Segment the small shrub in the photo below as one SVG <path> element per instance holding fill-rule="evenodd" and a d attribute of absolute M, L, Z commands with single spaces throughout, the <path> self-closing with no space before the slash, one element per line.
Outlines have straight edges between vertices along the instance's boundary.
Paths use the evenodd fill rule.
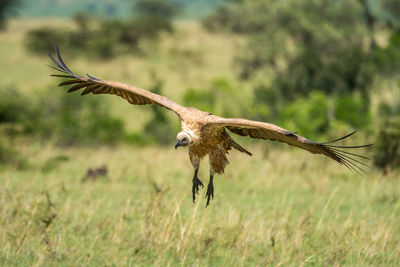
<path fill-rule="evenodd" d="M 9 15 L 11 15 L 15 12 L 15 8 L 21 4 L 21 1 L 19 0 L 1 0 L 0 3 L 0 30 L 4 29 L 5 25 L 5 21 Z"/>
<path fill-rule="evenodd" d="M 371 119 L 369 108 L 369 104 L 367 100 L 359 96 L 347 95 L 343 95 L 338 97 L 335 106 L 335 118 L 339 120 L 347 123 L 355 128 L 360 129 L 364 128 L 370 125 Z"/>
<path fill-rule="evenodd" d="M 53 139 L 58 143 L 63 145 L 82 144 L 94 144 L 98 143 L 111 144 L 116 143 L 124 139 L 125 132 L 122 121 L 111 116 L 104 102 L 100 103 L 100 99 L 93 96 L 88 96 L 83 98 L 76 94 L 68 94 L 59 90 L 54 90 L 36 95 L 35 97 L 22 95 L 16 90 L 0 90 L 0 126 L 6 123 L 22 127 L 21 134 L 30 135 L 35 136 L 44 140 Z"/>
<path fill-rule="evenodd" d="M 4 137 L 0 140 L 0 166 L 3 165 L 18 162 L 18 160 L 20 157 L 19 153 L 8 144 Z"/>
<path fill-rule="evenodd" d="M 37 53 L 43 54 L 54 49 L 55 46 L 65 47 L 68 41 L 68 36 L 69 32 L 59 29 L 48 28 L 47 26 L 42 28 L 32 30 L 27 33 L 25 39 L 27 49 L 32 52 Z"/>
<path fill-rule="evenodd" d="M 139 0 L 135 6 L 135 16 L 128 20 L 120 20 L 116 19 L 112 20 L 106 19 L 94 20 L 90 14 L 80 13 L 74 16 L 74 21 L 76 25 L 76 30 L 65 30 L 57 28 L 50 28 L 46 27 L 33 30 L 27 33 L 26 40 L 26 45 L 29 50 L 36 53 L 43 54 L 54 49 L 56 45 L 61 46 L 65 49 L 75 52 L 82 50 L 96 57 L 104 59 L 109 59 L 117 55 L 117 53 L 126 52 L 138 51 L 139 41 L 145 39 L 157 39 L 161 33 L 173 33 L 174 29 L 172 20 L 179 10 L 178 6 L 162 0 Z"/>
<path fill-rule="evenodd" d="M 374 159 L 374 163 L 378 168 L 382 169 L 385 175 L 390 169 L 400 168 L 400 105 L 394 106 L 390 106 L 386 104 L 381 104 L 379 110 L 379 116 L 384 119 L 381 123 L 375 142 Z"/>
<path fill-rule="evenodd" d="M 47 98 L 39 99 L 32 123 L 26 123 L 27 131 L 43 137 L 55 137 L 58 143 L 65 145 L 80 144 L 94 144 L 99 143 L 112 144 L 122 140 L 124 134 L 123 123 L 121 120 L 111 117 L 104 102 L 100 103 L 100 99 L 93 96 L 88 96 L 84 98 L 77 94 L 67 94 L 60 90 L 58 93 L 52 92 L 53 98 Z"/>
<path fill-rule="evenodd" d="M 297 132 L 301 135 L 306 136 L 309 138 L 317 137 L 319 135 L 325 133 L 329 129 L 328 102 L 328 98 L 323 94 L 319 92 L 314 92 L 307 98 L 300 98 L 295 101 L 291 104 L 285 107 L 280 118 L 281 124 L 282 126 L 291 131 Z"/>

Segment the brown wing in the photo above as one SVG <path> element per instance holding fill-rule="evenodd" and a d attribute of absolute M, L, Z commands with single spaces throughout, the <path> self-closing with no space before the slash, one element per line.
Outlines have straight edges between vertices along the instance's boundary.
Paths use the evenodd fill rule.
<path fill-rule="evenodd" d="M 157 104 L 175 112 L 179 117 L 182 107 L 166 97 L 152 93 L 146 90 L 121 83 L 102 80 L 98 79 L 87 74 L 86 77 L 74 74 L 65 64 L 61 56 L 58 48 L 56 48 L 56 52 L 58 61 L 50 54 L 48 55 L 57 67 L 49 66 L 56 70 L 65 74 L 54 74 L 50 76 L 67 78 L 68 80 L 59 84 L 59 86 L 74 85 L 67 92 L 73 92 L 77 90 L 84 89 L 80 95 L 85 95 L 89 93 L 98 94 L 112 94 L 117 95 L 125 99 L 130 103 L 136 105 Z"/>
<path fill-rule="evenodd" d="M 304 149 L 315 154 L 322 154 L 331 158 L 358 173 L 358 170 L 364 171 L 360 165 L 370 167 L 359 160 L 364 159 L 370 159 L 364 156 L 348 152 L 343 150 L 349 148 L 359 148 L 371 146 L 373 144 L 357 146 L 341 146 L 331 145 L 331 143 L 344 139 L 355 133 L 355 131 L 343 137 L 328 142 L 322 143 L 314 142 L 301 136 L 273 124 L 243 119 L 229 119 L 214 117 L 204 127 L 224 127 L 236 134 L 243 136 L 248 136 L 252 138 L 262 139 L 282 142 L 294 146 Z M 353 156 L 360 158 L 356 160 Z"/>

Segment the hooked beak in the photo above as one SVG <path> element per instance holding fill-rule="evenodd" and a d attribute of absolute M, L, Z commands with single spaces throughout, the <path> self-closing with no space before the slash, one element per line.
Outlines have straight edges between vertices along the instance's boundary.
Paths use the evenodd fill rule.
<path fill-rule="evenodd" d="M 180 142 L 178 140 L 175 145 L 175 148 L 176 150 L 179 145 L 180 147 Z"/>

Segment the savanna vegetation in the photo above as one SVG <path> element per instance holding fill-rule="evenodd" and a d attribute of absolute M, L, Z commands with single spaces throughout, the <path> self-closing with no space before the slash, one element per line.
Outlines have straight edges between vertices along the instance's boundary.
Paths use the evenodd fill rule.
<path fill-rule="evenodd" d="M 313 0 L 287 1 L 251 0 L 227 1 L 200 20 L 181 20 L 186 10 L 179 1 L 141 0 L 135 2 L 125 16 L 100 16 L 87 9 L 71 18 L 16 18 L 9 20 L 0 37 L 0 265 L 11 266 L 97 265 L 272 266 L 334 265 L 349 266 L 398 266 L 400 262 L 400 155 L 400 7 L 397 1 L 331 1 Z M 48 76 L 53 72 L 46 51 L 52 51 L 57 43 L 72 71 L 135 85 L 169 97 L 182 104 L 193 106 L 227 117 L 243 117 L 271 122 L 318 141 L 337 138 L 356 129 L 358 133 L 342 144 L 375 143 L 373 149 L 362 152 L 372 160 L 365 162 L 373 167 L 360 176 L 328 159 L 272 142 L 254 141 L 233 137 L 255 154 L 251 157 L 232 151 L 228 169 L 215 182 L 215 199 L 207 209 L 201 196 L 194 205 L 190 196 L 192 169 L 184 149 L 173 150 L 174 139 L 180 125 L 174 114 L 155 106 L 132 106 L 119 97 L 71 94 L 56 86 L 61 80 Z M 200 171 L 203 182 L 207 181 L 208 166 L 205 160 Z M 8 5 L 8 13 L 17 6 Z"/>

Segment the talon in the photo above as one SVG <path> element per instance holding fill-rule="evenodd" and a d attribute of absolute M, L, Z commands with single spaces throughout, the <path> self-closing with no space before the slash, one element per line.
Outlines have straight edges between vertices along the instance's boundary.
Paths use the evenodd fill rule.
<path fill-rule="evenodd" d="M 205 197 L 207 198 L 206 207 L 206 209 L 208 205 L 209 205 L 211 197 L 213 200 L 214 196 L 214 188 L 212 182 L 208 184 L 207 192 Z"/>
<path fill-rule="evenodd" d="M 195 197 L 196 193 L 199 194 L 199 187 L 202 186 L 200 187 L 204 188 L 204 186 L 202 182 L 196 177 L 194 177 L 192 181 L 193 181 L 192 192 L 193 199 L 193 203 L 195 203 Z"/>

